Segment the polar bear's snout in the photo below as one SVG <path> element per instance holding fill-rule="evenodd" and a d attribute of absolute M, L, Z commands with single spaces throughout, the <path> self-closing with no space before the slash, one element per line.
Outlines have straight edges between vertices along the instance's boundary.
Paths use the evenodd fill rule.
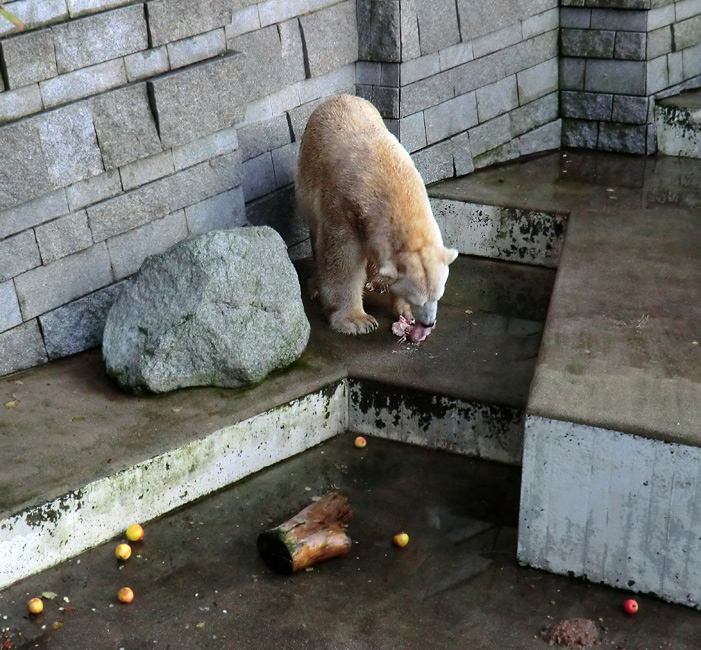
<path fill-rule="evenodd" d="M 424 327 L 429 328 L 433 327 L 435 325 L 437 313 L 437 309 L 438 301 L 429 301 L 423 305 L 417 306 L 410 303 L 412 311 L 415 321 Z"/>

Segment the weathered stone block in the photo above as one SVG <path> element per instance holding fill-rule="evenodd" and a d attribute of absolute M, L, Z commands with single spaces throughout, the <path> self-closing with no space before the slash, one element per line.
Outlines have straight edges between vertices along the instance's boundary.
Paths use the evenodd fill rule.
<path fill-rule="evenodd" d="M 400 109 L 400 90 L 398 87 L 376 86 L 372 86 L 372 92 L 371 101 L 381 114 L 383 118 L 390 119 L 395 119 L 399 117 Z"/>
<path fill-rule="evenodd" d="M 244 53 L 246 63 L 245 84 L 248 100 L 254 100 L 267 95 L 283 87 L 305 79 L 305 68 L 302 41 L 298 21 L 294 20 L 244 34 L 233 39 L 228 42 L 229 49 Z"/>
<path fill-rule="evenodd" d="M 166 44 L 171 69 L 175 69 L 189 65 L 193 63 L 224 54 L 226 51 L 226 41 L 224 28 L 220 28 L 209 32 Z"/>
<path fill-rule="evenodd" d="M 122 192 L 122 187 L 120 179 L 119 171 L 115 169 L 74 184 L 66 188 L 66 195 L 71 212 L 118 194 Z"/>
<path fill-rule="evenodd" d="M 633 60 L 646 60 L 646 34 L 639 32 L 617 32 L 614 53 L 614 57 L 618 59 Z"/>
<path fill-rule="evenodd" d="M 683 72 L 683 78 L 690 79 L 697 75 L 699 70 L 701 70 L 701 42 L 699 45 L 682 50 Z"/>
<path fill-rule="evenodd" d="M 441 72 L 475 59 L 471 41 L 466 43 L 460 43 L 440 51 L 439 53 L 439 66 Z"/>
<path fill-rule="evenodd" d="M 295 140 L 300 140 L 302 136 L 310 115 L 313 111 L 321 102 L 321 100 L 315 100 L 304 104 L 289 111 L 289 121 Z"/>
<path fill-rule="evenodd" d="M 52 29 L 45 29 L 36 32 L 32 32 L 9 38 L 0 43 L 0 49 L 5 67 L 8 88 L 13 89 L 53 77 L 57 75 L 57 70 Z"/>
<path fill-rule="evenodd" d="M 7 3 L 6 9 L 10 11 L 22 21 L 26 31 L 46 26 L 52 23 L 64 20 L 68 18 L 68 12 L 66 0 L 43 0 L 40 2 L 33 0 L 18 0 L 20 1 Z M 9 21 L 3 20 L 0 24 L 0 37 L 15 33 L 19 30 Z"/>
<path fill-rule="evenodd" d="M 586 66 L 586 61 L 582 58 L 561 58 L 559 64 L 559 78 L 560 88 L 567 90 L 584 90 L 584 81 Z"/>
<path fill-rule="evenodd" d="M 424 111 L 419 112 L 400 120 L 400 141 L 410 154 L 427 146 L 427 141 L 426 128 L 424 118 Z"/>
<path fill-rule="evenodd" d="M 400 78 L 402 86 L 406 86 L 439 73 L 441 70 L 440 53 L 432 53 L 400 64 Z"/>
<path fill-rule="evenodd" d="M 129 82 L 135 82 L 162 74 L 168 71 L 170 67 L 168 57 L 167 46 L 164 46 L 139 52 L 124 57 L 124 65 Z"/>
<path fill-rule="evenodd" d="M 646 32 L 647 28 L 647 24 L 648 12 L 644 10 L 618 9 L 595 9 L 591 9 L 591 28 L 600 29 Z"/>
<path fill-rule="evenodd" d="M 111 169 L 161 151 L 161 145 L 148 100 L 146 83 L 140 83 L 94 97 L 90 101 L 95 129 L 102 154 L 105 169 Z"/>
<path fill-rule="evenodd" d="M 602 150 L 633 154 L 646 154 L 647 131 L 645 126 L 617 124 L 602 122 L 599 128 L 598 148 Z"/>
<path fill-rule="evenodd" d="M 424 113 L 427 143 L 429 145 L 448 138 L 470 128 L 478 123 L 478 107 L 476 95 L 472 92 L 454 98 L 437 106 L 427 109 Z"/>
<path fill-rule="evenodd" d="M 51 108 L 103 92 L 127 83 L 126 71 L 122 59 L 116 59 L 61 75 L 45 81 L 40 82 L 40 88 L 45 108 Z"/>
<path fill-rule="evenodd" d="M 653 94 L 668 87 L 669 85 L 668 64 L 667 55 L 663 55 L 647 62 L 646 73 L 646 82 L 647 94 Z M 628 93 L 622 91 L 623 94 L 644 94 L 642 93 Z"/>
<path fill-rule="evenodd" d="M 381 80 L 380 85 L 387 86 L 394 86 L 396 87 L 400 85 L 400 64 L 396 63 L 386 63 L 384 61 L 381 65 Z"/>
<path fill-rule="evenodd" d="M 401 62 L 401 38 L 400 27 L 401 21 L 399 0 L 357 0 L 358 40 L 358 57 L 361 61 Z"/>
<path fill-rule="evenodd" d="M 231 127 L 204 137 L 181 146 L 172 149 L 175 170 L 181 170 L 199 163 L 235 151 L 239 145 L 236 127 Z"/>
<path fill-rule="evenodd" d="M 245 64 L 245 54 L 232 54 L 168 74 L 148 82 L 149 92 L 153 99 L 162 145 L 168 147 L 186 143 L 208 134 L 221 130 L 241 121 L 243 117 L 246 98 L 244 82 Z"/>
<path fill-rule="evenodd" d="M 129 4 L 133 4 L 136 0 L 66 0 L 71 18 L 73 18 L 88 14 L 96 13 L 100 11 L 104 11 Z"/>
<path fill-rule="evenodd" d="M 519 104 L 523 105 L 541 97 L 550 94 L 558 89 L 558 72 L 559 64 L 557 57 L 549 60 L 520 72 L 517 75 L 518 96 Z"/>
<path fill-rule="evenodd" d="M 454 168 L 454 172 L 456 176 L 462 176 L 474 172 L 474 163 L 471 150 L 469 138 L 469 133 L 465 132 L 456 136 L 450 140 L 453 152 Z"/>
<path fill-rule="evenodd" d="M 0 157 L 0 211 L 20 204 L 49 192 L 52 188 L 49 181 L 47 165 L 42 149 L 36 122 L 31 120 L 6 125 L 0 128 L 0 139 L 3 151 Z"/>
<path fill-rule="evenodd" d="M 188 233 L 184 209 L 150 222 L 140 227 L 109 239 L 107 243 L 114 276 L 117 281 L 137 272 L 147 257 L 164 251 L 187 237 Z"/>
<path fill-rule="evenodd" d="M 462 35 L 462 40 L 467 41 L 497 31 L 506 26 L 519 20 L 519 14 L 515 11 L 506 11 L 503 3 L 497 2 L 475 2 L 471 0 L 457 0 L 457 5 Z"/>
<path fill-rule="evenodd" d="M 12 373 L 47 362 L 47 356 L 37 321 L 32 320 L 0 334 L 0 377 Z"/>
<path fill-rule="evenodd" d="M 350 63 L 354 63 L 358 58 L 358 35 L 355 2 L 345 1 L 331 7 L 317 11 L 299 18 L 306 48 L 306 64 L 310 76 L 316 77 L 327 73 Z"/>
<path fill-rule="evenodd" d="M 647 36 L 647 56 L 650 60 L 668 53 L 672 51 L 672 32 L 670 26 L 665 26 L 648 33 Z"/>
<path fill-rule="evenodd" d="M 119 170 L 122 181 L 122 188 L 127 191 L 171 174 L 175 171 L 171 149 L 167 151 L 134 161 L 123 166 Z"/>
<path fill-rule="evenodd" d="M 674 86 L 680 84 L 684 81 L 683 72 L 683 55 L 681 51 L 669 53 L 667 56 L 668 76 L 668 81 L 670 86 Z"/>
<path fill-rule="evenodd" d="M 621 95 L 614 95 L 613 100 L 612 117 L 612 121 L 616 122 L 638 124 L 646 124 L 648 120 L 649 105 L 650 101 L 647 97 L 640 97 Z"/>
<path fill-rule="evenodd" d="M 275 190 L 277 186 L 275 176 L 272 160 L 272 156 L 269 151 L 261 155 L 244 162 L 242 165 L 244 177 L 243 184 L 244 200 L 248 202 Z"/>
<path fill-rule="evenodd" d="M 566 118 L 570 118 L 590 120 L 611 120 L 612 114 L 613 94 L 564 91 L 561 94 L 561 106 L 562 116 Z"/>
<path fill-rule="evenodd" d="M 200 234 L 214 230 L 224 230 L 247 225 L 246 212 L 242 187 L 235 188 L 204 200 L 194 205 L 186 207 L 185 212 L 188 229 L 191 234 Z"/>
<path fill-rule="evenodd" d="M 41 260 L 33 232 L 30 230 L 0 241 L 0 282 L 10 279 L 28 270 L 36 267 L 41 264 Z"/>
<path fill-rule="evenodd" d="M 476 90 L 477 106 L 477 111 L 480 122 L 485 122 L 496 116 L 514 109 L 518 106 L 518 97 L 516 75 L 512 75 L 494 83 L 485 86 Z"/>
<path fill-rule="evenodd" d="M 246 161 L 262 154 L 290 143 L 291 137 L 289 126 L 286 116 L 282 115 L 275 118 L 245 126 L 238 129 L 238 138 L 242 160 Z"/>
<path fill-rule="evenodd" d="M 356 64 L 356 83 L 364 85 L 379 85 L 381 82 L 381 77 L 382 65 L 380 62 L 358 61 Z"/>
<path fill-rule="evenodd" d="M 492 53 L 497 52 L 522 41 L 522 36 L 521 25 L 518 23 L 514 23 L 494 32 L 472 40 L 474 59 L 480 58 Z"/>
<path fill-rule="evenodd" d="M 651 31 L 666 25 L 670 25 L 675 22 L 675 3 L 671 3 L 660 7 L 653 8 L 647 12 L 647 30 Z"/>
<path fill-rule="evenodd" d="M 53 360 L 81 352 L 101 345 L 105 321 L 109 310 L 124 286 L 123 282 L 104 288 L 58 308 L 39 317 L 49 358 Z"/>
<path fill-rule="evenodd" d="M 416 4 L 416 0 L 402 0 L 400 14 L 400 28 L 401 42 L 400 49 L 402 61 L 408 61 L 417 58 L 421 56 L 421 50 L 419 41 L 418 24 L 418 20 Z"/>
<path fill-rule="evenodd" d="M 39 198 L 25 202 L 12 208 L 0 212 L 0 239 L 15 234 L 69 212 L 68 205 L 66 201 L 65 191 L 61 189 L 44 195 Z"/>
<path fill-rule="evenodd" d="M 616 32 L 611 30 L 595 30 L 563 29 L 561 32 L 561 52 L 563 56 L 574 57 L 609 58 L 613 57 Z"/>
<path fill-rule="evenodd" d="M 517 138 L 516 143 L 518 148 L 519 156 L 524 156 L 536 153 L 550 150 L 559 149 L 561 145 L 561 120 L 557 119 L 526 133 Z"/>
<path fill-rule="evenodd" d="M 73 104 L 53 111 L 47 112 L 36 118 L 42 147 L 46 161 L 49 178 L 54 188 L 63 187 L 103 172 L 102 156 L 97 142 L 90 107 L 86 102 Z"/>
<path fill-rule="evenodd" d="M 272 150 L 272 159 L 277 189 L 293 183 L 294 183 L 298 157 L 299 147 L 299 142 L 294 142 Z"/>
<path fill-rule="evenodd" d="M 257 5 L 253 5 L 242 10 L 233 13 L 231 21 L 225 27 L 225 36 L 227 40 L 235 37 L 241 34 L 261 28 L 259 11 Z"/>
<path fill-rule="evenodd" d="M 7 90 L 0 93 L 0 124 L 16 120 L 25 116 L 40 112 L 43 108 L 43 104 L 40 91 L 37 84 L 22 87 L 15 90 Z"/>
<path fill-rule="evenodd" d="M 92 236 L 88 224 L 87 213 L 83 210 L 66 216 L 36 228 L 35 233 L 43 264 L 48 264 L 60 258 L 90 247 L 93 243 Z"/>
<path fill-rule="evenodd" d="M 487 122 L 485 122 L 475 127 L 470 130 L 470 140 L 473 158 L 487 151 L 503 144 L 511 139 L 511 126 L 509 114 L 504 114 Z"/>
<path fill-rule="evenodd" d="M 409 85 L 402 88 L 401 117 L 404 117 L 451 99 L 455 96 L 455 86 L 452 71 L 446 71 Z"/>
<path fill-rule="evenodd" d="M 591 25 L 591 9 L 575 7 L 560 7 L 560 28 L 571 28 L 588 29 Z"/>
<path fill-rule="evenodd" d="M 453 158 L 453 147 L 449 140 L 428 147 L 418 152 L 412 154 L 412 159 L 425 184 L 429 184 L 436 181 L 452 177 L 454 173 Z"/>
<path fill-rule="evenodd" d="M 294 245 L 308 238 L 309 232 L 307 225 L 295 209 L 294 191 L 293 187 L 286 187 L 246 204 L 246 213 L 248 222 L 253 226 L 266 225 L 272 227 L 281 235 L 288 246 Z"/>
<path fill-rule="evenodd" d="M 675 49 L 680 50 L 697 45 L 701 42 L 701 14 L 693 17 L 673 25 L 672 27 Z"/>
<path fill-rule="evenodd" d="M 592 59 L 586 62 L 585 90 L 593 92 L 608 93 L 616 93 L 634 95 L 646 95 L 646 62 L 632 61 L 604 60 Z"/>
<path fill-rule="evenodd" d="M 148 48 L 148 36 L 143 4 L 137 4 L 98 14 L 85 18 L 71 21 L 52 28 L 55 46 L 56 58 L 59 73 L 64 73 L 120 57 Z"/>
<path fill-rule="evenodd" d="M 14 283 L 10 280 L 5 282 L 0 282 L 0 332 L 4 332 L 22 323 L 22 319 L 14 287 Z"/>
<path fill-rule="evenodd" d="M 560 9 L 556 7 L 525 19 L 522 23 L 522 31 L 524 40 L 551 30 L 557 29 L 560 25 L 559 17 Z"/>
<path fill-rule="evenodd" d="M 58 260 L 50 264 L 33 269 L 14 279 L 21 310 L 25 319 L 30 319 L 112 283 L 112 277 L 107 249 L 104 244 L 98 244 L 88 249 Z"/>
<path fill-rule="evenodd" d="M 417 2 L 416 11 L 418 20 L 419 40 L 422 55 L 436 52 L 460 42 L 460 32 L 458 21 L 457 9 L 455 0 L 434 0 L 430 2 Z"/>
<path fill-rule="evenodd" d="M 558 96 L 558 92 L 554 92 L 539 99 L 535 100 L 516 109 L 510 113 L 511 125 L 511 131 L 514 136 L 519 136 L 527 132 L 540 127 L 546 124 L 557 120 L 560 115 Z"/>
<path fill-rule="evenodd" d="M 562 119 L 562 146 L 574 148 L 596 149 L 598 138 L 599 126 L 599 122 L 580 120 Z"/>

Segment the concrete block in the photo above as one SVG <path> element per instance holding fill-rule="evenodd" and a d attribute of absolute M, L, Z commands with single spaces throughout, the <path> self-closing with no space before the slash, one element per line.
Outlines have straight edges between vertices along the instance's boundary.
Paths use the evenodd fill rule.
<path fill-rule="evenodd" d="M 454 98 L 424 111 L 424 115 L 427 143 L 429 145 L 445 139 L 464 131 L 478 124 L 478 105 L 476 94 L 472 92 Z"/>
<path fill-rule="evenodd" d="M 517 84 L 519 104 L 523 105 L 557 90 L 558 88 L 558 82 L 559 62 L 557 58 L 554 58 L 517 73 Z"/>
<path fill-rule="evenodd" d="M 152 47 L 156 47 L 223 27 L 230 22 L 233 13 L 254 4 L 254 0 L 202 0 L 196 3 L 189 0 L 152 0 L 148 4 L 149 27 Z"/>
<path fill-rule="evenodd" d="M 621 31 L 630 31 L 645 32 L 647 29 L 648 11 L 644 10 L 593 8 L 591 16 L 591 27 L 594 29 L 603 29 Z"/>
<path fill-rule="evenodd" d="M 242 160 L 245 161 L 290 143 L 291 135 L 287 118 L 284 114 L 275 118 L 242 127 L 238 130 L 238 137 Z"/>
<path fill-rule="evenodd" d="M 70 73 L 61 75 L 45 81 L 40 82 L 40 88 L 45 108 L 51 108 L 106 91 L 127 84 L 127 79 L 123 59 L 116 59 L 86 68 L 76 70 Z"/>
<path fill-rule="evenodd" d="M 166 72 L 170 69 L 167 48 L 165 45 L 160 47 L 139 52 L 126 56 L 123 60 L 127 78 L 129 82 L 135 82 L 162 74 Z"/>
<path fill-rule="evenodd" d="M 123 166 L 119 170 L 123 189 L 127 191 L 148 183 L 171 174 L 175 171 L 173 159 L 172 151 L 168 150 L 167 151 L 134 161 Z"/>
<path fill-rule="evenodd" d="M 523 40 L 520 23 L 514 23 L 503 28 L 495 32 L 487 34 L 473 40 L 473 50 L 474 58 L 477 59 L 492 53 L 502 50 Z"/>
<path fill-rule="evenodd" d="M 613 94 L 561 91 L 561 109 L 563 117 L 568 118 L 596 120 L 612 120 Z"/>
<path fill-rule="evenodd" d="M 248 202 L 271 192 L 277 188 L 271 153 L 267 152 L 257 157 L 244 162 L 242 165 L 244 177 L 243 186 L 244 200 Z"/>
<path fill-rule="evenodd" d="M 366 85 L 379 85 L 381 82 L 382 63 L 378 62 L 365 61 L 359 60 L 356 64 L 356 83 Z"/>
<path fill-rule="evenodd" d="M 426 130 L 423 110 L 400 120 L 400 143 L 411 153 L 423 148 L 427 145 L 427 141 Z"/>
<path fill-rule="evenodd" d="M 172 151 L 175 170 L 181 170 L 216 157 L 233 152 L 240 146 L 235 126 L 204 137 L 187 144 L 178 147 L 174 147 Z"/>
<path fill-rule="evenodd" d="M 614 54 L 614 58 L 629 60 L 646 60 L 646 53 L 647 35 L 643 32 L 627 32 L 619 31 L 616 35 Z"/>
<path fill-rule="evenodd" d="M 299 95 L 300 103 L 306 103 L 319 98 L 325 98 L 332 95 L 350 91 L 352 93 L 355 86 L 355 64 L 348 64 L 319 77 L 310 78 L 298 84 Z"/>
<path fill-rule="evenodd" d="M 24 23 L 25 29 L 27 31 L 46 26 L 50 24 L 68 19 L 68 9 L 66 4 L 66 0 L 42 0 L 40 3 L 35 0 L 18 0 L 20 1 L 8 3 L 6 8 L 16 16 Z M 13 24 L 8 21 L 3 20 L 0 24 L 0 38 L 7 35 L 17 33 L 17 29 Z"/>
<path fill-rule="evenodd" d="M 644 124 L 648 123 L 649 106 L 650 102 L 649 98 L 645 97 L 640 97 L 620 95 L 614 95 L 613 100 L 612 121 L 621 123 L 640 124 Z"/>
<path fill-rule="evenodd" d="M 136 0 L 66 0 L 71 18 L 75 18 L 81 16 L 107 10 L 134 3 Z"/>
<path fill-rule="evenodd" d="M 514 109 L 519 105 L 518 96 L 516 75 L 512 75 L 495 83 L 484 86 L 476 91 L 478 117 L 480 122 L 485 122 L 496 116 Z"/>
<path fill-rule="evenodd" d="M 355 62 L 358 58 L 358 35 L 355 2 L 351 1 L 346 1 L 301 17 L 299 19 L 306 48 L 306 65 L 309 76 L 316 77 Z"/>
<path fill-rule="evenodd" d="M 61 74 L 121 57 L 148 48 L 148 36 L 143 4 L 136 4 L 65 23 L 52 28 L 58 70 Z"/>
<path fill-rule="evenodd" d="M 453 177 L 454 173 L 453 156 L 453 147 L 451 142 L 448 140 L 433 145 L 412 154 L 412 159 L 425 184 L 429 184 L 441 180 Z"/>
<path fill-rule="evenodd" d="M 5 77 L 9 89 L 13 89 L 53 77 L 58 74 L 57 70 L 52 29 L 44 29 L 36 32 L 32 32 L 9 38 L 0 43 L 0 49 L 5 70 Z"/>
<path fill-rule="evenodd" d="M 84 209 L 36 228 L 35 233 L 43 264 L 48 264 L 60 258 L 90 247 L 93 243 L 92 236 L 88 225 L 87 214 Z"/>
<path fill-rule="evenodd" d="M 402 85 L 406 86 L 420 80 L 433 76 L 441 71 L 440 57 L 440 53 L 432 53 L 400 64 L 400 80 Z"/>
<path fill-rule="evenodd" d="M 647 35 L 647 56 L 650 60 L 668 53 L 672 51 L 672 31 L 670 26 L 665 26 L 650 32 Z"/>
<path fill-rule="evenodd" d="M 148 100 L 146 83 L 143 82 L 93 97 L 90 101 L 94 123 L 105 169 L 109 170 L 161 151 L 161 144 Z"/>
<path fill-rule="evenodd" d="M 299 147 L 299 142 L 294 142 L 279 148 L 272 150 L 272 159 L 277 189 L 290 184 L 294 183 L 298 157 Z"/>
<path fill-rule="evenodd" d="M 94 240 L 101 241 L 132 229 L 215 195 L 241 185 L 241 167 L 238 152 L 233 152 L 207 161 L 108 200 L 88 208 L 88 217 Z"/>
<path fill-rule="evenodd" d="M 22 323 L 22 319 L 13 282 L 8 280 L 8 281 L 0 283 L 0 333 L 17 326 Z"/>
<path fill-rule="evenodd" d="M 439 65 L 440 71 L 447 70 L 467 62 L 473 60 L 474 56 L 473 48 L 471 42 L 460 43 L 444 49 L 439 52 Z"/>
<path fill-rule="evenodd" d="M 586 63 L 585 90 L 592 92 L 629 94 L 630 95 L 646 95 L 646 63 L 641 61 L 627 61 L 590 59 Z M 648 94 L 651 89 L 647 88 Z"/>
<path fill-rule="evenodd" d="M 94 292 L 84 297 L 69 303 L 39 317 L 49 359 L 53 360 L 78 353 L 101 345 L 106 318 L 109 310 L 123 288 L 124 283 L 117 283 Z"/>
<path fill-rule="evenodd" d="M 470 130 L 470 141 L 473 157 L 478 156 L 483 153 L 503 144 L 511 139 L 511 127 L 509 114 L 507 113 L 479 125 Z"/>
<path fill-rule="evenodd" d="M 0 334 L 0 377 L 44 363 L 48 360 L 37 321 L 32 320 Z"/>
<path fill-rule="evenodd" d="M 588 29 L 591 25 L 591 9 L 587 8 L 571 7 L 560 7 L 560 28 L 571 28 Z"/>
<path fill-rule="evenodd" d="M 572 90 L 583 90 L 586 66 L 586 61 L 582 58 L 561 58 L 559 64 L 559 81 L 561 89 Z"/>
<path fill-rule="evenodd" d="M 692 47 L 701 43 L 701 13 L 684 21 L 673 24 L 672 27 L 675 50 L 682 50 L 688 47 Z"/>
<path fill-rule="evenodd" d="M 653 94 L 668 87 L 669 82 L 667 56 L 663 55 L 647 62 L 646 73 L 646 82 L 647 94 Z M 642 93 L 628 93 L 623 90 L 624 94 L 644 94 Z"/>
<path fill-rule="evenodd" d="M 40 265 L 41 261 L 33 230 L 29 230 L 0 241 L 0 282 L 3 282 Z"/>
<path fill-rule="evenodd" d="M 451 139 L 451 143 L 453 152 L 454 168 L 455 174 L 457 177 L 474 172 L 474 163 L 469 138 L 469 133 L 465 132 L 456 136 Z"/>
<path fill-rule="evenodd" d="M 417 10 L 416 5 L 416 0 L 402 0 L 400 15 L 400 25 L 401 45 L 400 43 L 401 60 L 408 61 L 417 58 L 421 56 L 421 51 L 419 39 Z"/>
<path fill-rule="evenodd" d="M 647 13 L 647 28 L 648 32 L 654 30 L 663 26 L 670 25 L 675 22 L 675 3 L 671 3 L 664 6 L 650 9 Z"/>
<path fill-rule="evenodd" d="M 40 112 L 43 108 L 43 104 L 40 91 L 38 85 L 34 84 L 19 88 L 15 90 L 6 90 L 0 93 L 0 124 L 16 120 L 29 115 Z"/>
<path fill-rule="evenodd" d="M 0 212 L 0 239 L 15 234 L 69 212 L 65 191 L 62 189 L 46 194 L 38 199 L 30 200 L 15 207 Z"/>
<path fill-rule="evenodd" d="M 572 57 L 603 58 L 613 58 L 616 32 L 612 30 L 597 30 L 563 29 L 561 32 L 561 52 L 563 56 Z"/>
<path fill-rule="evenodd" d="M 248 32 L 260 29 L 261 26 L 258 5 L 253 5 L 236 12 L 232 14 L 231 22 L 227 23 L 225 27 L 225 37 L 227 40 Z"/>
<path fill-rule="evenodd" d="M 294 20 L 247 33 L 230 40 L 227 44 L 230 50 L 244 53 L 246 65 L 245 72 L 245 87 L 248 100 L 254 100 L 267 95 L 285 86 L 305 79 L 305 66 L 301 34 L 297 20 Z"/>
<path fill-rule="evenodd" d="M 121 193 L 122 189 L 121 181 L 119 171 L 115 169 L 76 183 L 66 188 L 65 192 L 70 210 L 75 211 L 92 204 Z"/>
<path fill-rule="evenodd" d="M 699 70 L 701 70 L 701 44 L 682 50 L 682 72 L 685 79 L 690 79 L 697 75 Z"/>
<path fill-rule="evenodd" d="M 41 114 L 36 118 L 42 149 L 45 157 L 49 179 L 54 188 L 64 187 L 103 172 L 102 156 L 97 142 L 90 108 L 87 102 L 81 102 Z"/>
<path fill-rule="evenodd" d="M 540 34 L 556 29 L 560 26 L 560 8 L 551 8 L 551 9 L 527 18 L 522 22 L 522 33 L 523 39 L 528 39 Z"/>
<path fill-rule="evenodd" d="M 33 119 L 19 122 L 0 127 L 0 140 L 4 151 L 0 157 L 0 211 L 18 205 L 47 193 L 52 189 L 36 123 Z M 0 231 L 3 223 L 0 222 Z"/>
<path fill-rule="evenodd" d="M 560 115 L 560 104 L 557 91 L 517 108 L 510 113 L 511 125 L 511 131 L 514 136 L 518 136 L 549 123 L 557 120 Z"/>
<path fill-rule="evenodd" d="M 188 229 L 191 234 L 201 234 L 212 230 L 229 229 L 246 225 L 246 211 L 243 196 L 243 190 L 241 186 L 204 200 L 194 205 L 186 207 L 185 212 Z"/>
<path fill-rule="evenodd" d="M 401 113 L 400 117 L 404 117 L 439 104 L 454 97 L 456 90 L 453 80 L 453 71 L 449 70 L 409 85 L 402 88 Z M 459 67 L 453 70 L 460 70 Z"/>
<path fill-rule="evenodd" d="M 116 280 L 122 279 L 137 272 L 146 258 L 154 254 L 161 253 L 188 236 L 188 231 L 185 216 L 185 211 L 181 209 L 160 219 L 155 220 L 135 229 L 114 237 L 107 241 L 113 273 Z"/>
<path fill-rule="evenodd" d="M 181 68 L 196 62 L 224 54 L 226 51 L 226 45 L 225 32 L 223 27 L 209 32 L 177 41 L 166 45 L 171 69 Z"/>
<path fill-rule="evenodd" d="M 567 119 L 562 119 L 562 147 L 590 149 L 596 149 L 598 138 L 599 126 L 599 122 L 581 120 Z"/>
<path fill-rule="evenodd" d="M 182 144 L 228 127 L 240 121 L 244 114 L 243 106 L 246 100 L 244 85 L 245 54 L 231 54 L 224 57 L 189 67 L 149 81 L 149 91 L 156 114 L 162 145 L 168 147 Z"/>
<path fill-rule="evenodd" d="M 306 224 L 296 210 L 294 195 L 294 188 L 288 186 L 254 201 L 248 202 L 246 206 L 247 220 L 253 226 L 267 225 L 275 229 L 281 236 L 288 246 L 293 246 L 309 238 L 309 231 Z"/>
<path fill-rule="evenodd" d="M 401 57 L 401 4 L 399 0 L 357 0 L 358 40 L 358 57 L 360 61 L 401 62 Z"/>
<path fill-rule="evenodd" d="M 419 40 L 422 55 L 433 53 L 460 42 L 460 32 L 457 13 L 457 8 L 455 0 L 434 0 L 430 2 L 416 2 L 416 11 L 418 20 Z"/>
<path fill-rule="evenodd" d="M 39 267 L 25 273 L 15 279 L 17 294 L 24 319 L 28 320 L 112 283 L 112 277 L 107 249 L 103 242 L 88 249 L 60 259 L 50 264 Z"/>

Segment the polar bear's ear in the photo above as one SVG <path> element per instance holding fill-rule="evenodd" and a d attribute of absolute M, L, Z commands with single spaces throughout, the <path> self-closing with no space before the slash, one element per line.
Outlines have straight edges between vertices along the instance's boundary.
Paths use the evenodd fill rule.
<path fill-rule="evenodd" d="M 444 258 L 447 265 L 451 264 L 458 256 L 458 251 L 455 249 L 445 247 L 444 250 Z"/>
<path fill-rule="evenodd" d="M 396 266 L 391 262 L 384 262 L 379 269 L 378 274 L 384 278 L 390 281 L 396 280 L 398 273 Z"/>

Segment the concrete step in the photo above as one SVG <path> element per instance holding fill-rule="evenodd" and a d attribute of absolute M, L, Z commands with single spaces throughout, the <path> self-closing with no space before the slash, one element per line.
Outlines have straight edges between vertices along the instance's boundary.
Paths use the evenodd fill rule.
<path fill-rule="evenodd" d="M 371 294 L 367 301 L 382 327 L 366 337 L 344 337 L 332 332 L 323 321 L 317 303 L 306 304 L 313 331 L 307 349 L 299 361 L 249 390 L 187 389 L 161 396 L 131 396 L 123 394 L 107 379 L 99 351 L 91 351 L 4 379 L 0 389 L 0 456 L 5 462 L 0 477 L 0 588 L 67 559 L 120 533 L 126 522 L 152 519 L 349 429 L 513 464 L 520 463 L 526 400 L 554 278 L 552 270 L 463 257 L 454 262 L 435 330 L 422 345 L 399 344 L 391 331 L 389 295 Z"/>
<path fill-rule="evenodd" d="M 654 116 L 658 150 L 663 155 L 701 159 L 701 87 L 693 90 L 688 90 L 677 95 L 656 101 L 654 111 Z"/>
<path fill-rule="evenodd" d="M 567 151 L 483 171 L 440 187 L 469 204 L 484 202 L 507 208 L 566 212 L 568 225 L 527 408 L 523 463 L 518 557 L 523 564 L 642 592 L 652 592 L 667 600 L 701 608 L 701 474 L 701 229 L 701 212 L 693 203 L 701 178 L 696 160 L 675 159 L 673 166 L 657 160 Z M 674 188 L 674 201 L 650 201 L 661 188 Z"/>

